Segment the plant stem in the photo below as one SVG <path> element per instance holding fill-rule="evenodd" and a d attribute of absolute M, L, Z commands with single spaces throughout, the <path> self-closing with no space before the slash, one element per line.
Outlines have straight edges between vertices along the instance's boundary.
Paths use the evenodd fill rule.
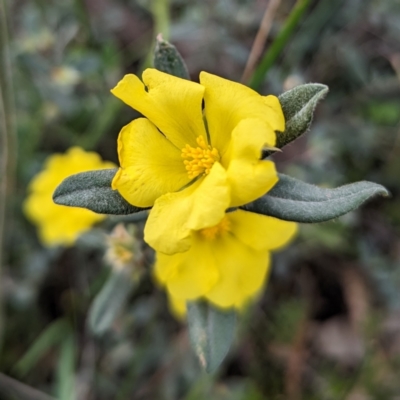
<path fill-rule="evenodd" d="M 3 252 L 5 247 L 4 244 L 6 211 L 7 201 L 7 193 L 8 189 L 7 187 L 8 181 L 7 177 L 8 163 L 8 142 L 7 125 L 6 127 L 4 104 L 2 91 L 0 85 L 0 159 L 0 282 L 3 269 L 4 256 Z M 0 288 L 0 351 L 2 346 L 4 326 L 3 321 L 4 321 L 3 314 L 3 295 L 1 291 L 1 285 Z"/>
<path fill-rule="evenodd" d="M 152 11 L 154 19 L 154 30 L 157 36 L 160 32 L 163 36 L 164 40 L 168 41 L 169 39 L 170 28 L 169 17 L 169 0 L 153 0 L 152 5 Z"/>
<path fill-rule="evenodd" d="M 276 38 L 267 51 L 255 71 L 250 81 L 250 87 L 256 90 L 259 88 L 263 81 L 266 74 L 269 70 L 286 45 L 298 23 L 310 4 L 311 0 L 298 0 L 292 10 L 285 22 L 283 27 Z"/>
<path fill-rule="evenodd" d="M 16 137 L 14 129 L 15 125 L 15 115 L 14 100 L 12 84 L 12 75 L 11 58 L 9 52 L 9 43 L 7 17 L 5 0 L 0 0 L 0 281 L 5 260 L 4 253 L 5 246 L 4 242 L 6 227 L 7 201 L 10 192 L 14 185 L 14 179 L 16 160 Z M 4 326 L 2 300 L 2 294 L 0 291 L 0 348 L 1 350 L 2 344 Z"/>
<path fill-rule="evenodd" d="M 155 37 L 161 34 L 164 40 L 168 41 L 169 37 L 170 26 L 169 9 L 169 0 L 152 0 L 151 5 L 151 12 L 153 16 L 154 21 L 153 34 L 153 42 L 145 59 L 138 71 L 141 72 L 146 68 L 153 67 L 153 63 L 154 53 L 156 42 Z"/>
<path fill-rule="evenodd" d="M 270 0 L 265 11 L 263 18 L 256 36 L 250 53 L 241 79 L 242 83 L 246 84 L 251 76 L 254 74 L 254 69 L 261 54 L 268 37 L 277 10 L 280 4 L 281 0 Z"/>
<path fill-rule="evenodd" d="M 52 397 L 48 396 L 48 395 L 37 390 L 20 382 L 1 373 L 0 374 L 0 395 L 4 395 L 7 398 L 17 399 L 24 400 L 56 400 Z"/>

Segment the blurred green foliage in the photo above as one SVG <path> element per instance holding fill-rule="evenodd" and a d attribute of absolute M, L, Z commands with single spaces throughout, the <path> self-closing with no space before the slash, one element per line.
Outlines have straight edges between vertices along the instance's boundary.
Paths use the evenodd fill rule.
<path fill-rule="evenodd" d="M 104 240 L 101 228 L 83 236 L 73 248 L 44 249 L 37 240 L 34 227 L 22 216 L 21 207 L 29 180 L 39 171 L 46 156 L 76 145 L 99 152 L 103 158 L 116 162 L 116 138 L 121 127 L 137 115 L 108 92 L 126 72 L 139 73 L 147 65 L 156 32 L 153 26 L 169 29 L 170 38 L 185 58 L 193 81 L 202 69 L 239 82 L 266 5 L 262 2 L 247 0 L 190 2 L 169 0 L 169 25 L 162 8 L 154 15 L 154 0 L 103 1 L 85 0 L 46 2 L 39 0 L 30 2 L 7 2 L 11 41 L 10 46 L 18 139 L 17 183 L 10 197 L 3 273 L 0 284 L 5 306 L 5 338 L 0 363 L 0 371 L 15 378 L 16 391 L 23 383 L 60 399 L 106 400 L 111 399 L 232 399 L 393 399 L 400 394 L 400 293 L 400 125 L 400 6 L 398 1 L 352 0 L 313 1 L 264 80 L 259 92 L 278 94 L 300 83 L 319 82 L 328 85 L 331 93 L 319 106 L 310 132 L 274 156 L 280 171 L 328 188 L 359 180 L 375 181 L 390 188 L 391 200 L 378 199 L 336 221 L 302 227 L 296 243 L 275 258 L 269 286 L 256 304 L 243 315 L 235 345 L 219 373 L 212 375 L 202 373 L 190 349 L 186 327 L 170 315 L 164 293 L 150 280 L 152 253 L 146 247 L 147 272 L 106 336 L 96 340 L 86 326 L 87 311 L 110 271 L 103 258 Z M 294 1 L 282 0 L 266 46 L 267 50 L 284 25 Z M 120 220 L 111 218 L 100 227 L 108 231 Z M 9 392 L 0 378 L 0 397 Z"/>

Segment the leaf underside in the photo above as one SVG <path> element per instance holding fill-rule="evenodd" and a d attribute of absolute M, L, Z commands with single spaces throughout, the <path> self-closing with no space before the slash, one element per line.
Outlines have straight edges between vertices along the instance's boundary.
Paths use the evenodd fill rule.
<path fill-rule="evenodd" d="M 134 282 L 126 269 L 119 271 L 112 271 L 108 279 L 93 301 L 88 312 L 88 322 L 90 330 L 94 335 L 101 336 L 108 332 L 112 327 L 115 320 L 119 315 L 123 309 L 125 304 L 134 288 Z"/>
<path fill-rule="evenodd" d="M 209 373 L 214 372 L 222 362 L 228 352 L 234 337 L 236 321 L 236 314 L 233 309 L 227 310 L 220 310 L 205 301 L 187 302 L 187 312 L 188 326 L 192 347 L 198 358 L 202 367 Z"/>

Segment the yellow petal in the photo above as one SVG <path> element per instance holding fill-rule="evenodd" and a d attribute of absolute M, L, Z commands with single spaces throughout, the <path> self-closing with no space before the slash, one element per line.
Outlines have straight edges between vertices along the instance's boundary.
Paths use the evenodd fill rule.
<path fill-rule="evenodd" d="M 173 297 L 186 300 L 193 300 L 202 296 L 210 290 L 215 284 L 219 277 L 218 271 L 212 251 L 211 247 L 204 241 L 194 241 L 192 246 L 187 252 L 168 255 L 157 253 L 155 272 L 157 279 L 167 287 L 169 292 Z"/>
<path fill-rule="evenodd" d="M 167 194 L 159 198 L 155 203 L 150 213 L 145 227 L 144 234 L 145 241 L 151 246 L 158 251 L 168 254 L 187 251 L 190 246 L 190 234 L 192 230 L 197 230 L 216 225 L 222 220 L 229 205 L 230 199 L 228 186 L 226 172 L 220 164 L 216 162 L 211 169 L 210 174 L 180 192 Z"/>
<path fill-rule="evenodd" d="M 265 105 L 268 107 L 268 111 L 271 118 L 267 121 L 274 131 L 283 132 L 285 128 L 285 120 L 283 114 L 282 108 L 280 103 L 278 97 L 271 95 L 266 96 L 261 96 Z"/>
<path fill-rule="evenodd" d="M 115 167 L 114 163 L 102 161 L 99 155 L 93 152 L 86 152 L 82 149 L 77 147 L 72 147 L 64 154 L 54 154 L 47 159 L 43 170 L 37 175 L 33 179 L 29 186 L 29 194 L 23 205 L 23 209 L 25 214 L 31 221 L 37 225 L 40 240 L 45 246 L 66 245 L 70 245 L 84 232 L 90 229 L 92 225 L 104 219 L 107 216 L 98 214 L 86 209 L 81 208 L 61 206 L 54 203 L 52 199 L 53 192 L 63 179 L 76 173 L 92 170 L 111 168 Z"/>
<path fill-rule="evenodd" d="M 273 130 L 284 131 L 284 118 L 278 99 L 274 96 L 263 97 L 251 89 L 241 84 L 227 80 L 205 72 L 201 72 L 200 77 L 200 82 L 205 88 L 204 98 L 205 104 L 205 113 L 211 138 L 212 146 L 216 147 L 223 157 L 229 143 L 232 131 L 241 120 L 245 118 L 259 118 L 269 125 Z M 269 145 L 275 146 L 275 141 Z"/>
<path fill-rule="evenodd" d="M 218 281 L 212 289 L 204 296 L 210 301 L 216 305 L 223 308 L 228 308 L 233 307 L 240 308 L 259 292 L 265 281 L 269 268 L 269 264 L 270 260 L 268 251 L 256 251 L 237 240 L 234 236 L 226 235 L 214 241 L 212 248 L 218 268 L 220 277 Z"/>
<path fill-rule="evenodd" d="M 181 152 L 159 132 L 155 126 L 148 119 L 140 118 L 133 121 L 122 129 L 118 138 L 118 151 L 121 167 L 112 182 L 112 188 L 117 191 L 130 203 L 138 207 L 149 207 L 153 205 L 155 200 L 165 193 L 177 191 L 189 182 L 189 178 L 181 157 Z"/>
<path fill-rule="evenodd" d="M 48 220 L 46 224 L 42 224 L 39 230 L 39 236 L 42 242 L 46 245 L 51 246 L 59 244 L 66 245 L 72 245 L 80 235 L 86 232 L 96 223 L 101 221 L 107 217 L 105 215 L 97 214 L 88 210 L 75 208 L 71 211 L 65 207 L 64 212 L 64 217 L 56 216 L 52 219 Z M 60 214 L 63 210 L 59 210 Z"/>
<path fill-rule="evenodd" d="M 154 69 L 146 69 L 143 74 L 143 84 L 137 76 L 130 74 L 124 77 L 111 92 L 117 97 L 149 119 L 178 149 L 182 149 L 186 144 L 196 147 L 196 138 L 200 135 L 206 136 L 205 129 L 202 117 L 202 104 L 204 89 L 201 85 L 187 80 L 181 79 Z M 148 87 L 146 92 L 145 84 Z"/>
<path fill-rule="evenodd" d="M 274 163 L 268 160 L 260 160 L 262 149 L 268 142 L 274 134 L 271 129 L 262 121 L 258 119 L 244 119 L 237 125 L 232 134 L 232 139 L 223 164 L 227 164 L 227 168 L 228 178 L 231 190 L 231 207 L 239 206 L 250 202 L 260 197 L 269 191 L 276 183 L 278 179 Z"/>
<path fill-rule="evenodd" d="M 180 320 L 184 320 L 187 311 L 186 306 L 186 301 L 175 297 L 170 294 L 168 295 L 169 305 L 172 314 L 174 315 L 176 319 Z"/>
<path fill-rule="evenodd" d="M 250 247 L 256 250 L 271 250 L 280 248 L 289 242 L 297 232 L 297 223 L 285 221 L 279 219 L 242 210 L 238 210 L 227 214 L 227 216 L 231 224 L 230 230 L 235 237 Z"/>

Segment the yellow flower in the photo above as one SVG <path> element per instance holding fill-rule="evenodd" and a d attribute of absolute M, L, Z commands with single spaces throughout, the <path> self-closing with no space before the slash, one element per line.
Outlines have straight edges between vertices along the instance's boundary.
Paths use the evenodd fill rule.
<path fill-rule="evenodd" d="M 118 151 L 121 167 L 112 182 L 112 188 L 116 190 L 130 203 L 138 207 L 152 207 L 145 230 L 145 240 L 158 251 L 169 254 L 188 250 L 191 241 L 190 236 L 191 231 L 206 228 L 217 224 L 223 217 L 226 209 L 242 205 L 252 201 L 268 192 L 278 180 L 273 162 L 260 159 L 262 149 L 274 146 L 276 138 L 275 131 L 284 131 L 284 119 L 279 100 L 273 96 L 262 96 L 247 87 L 204 72 L 200 73 L 200 84 L 181 79 L 153 69 L 147 69 L 143 74 L 143 83 L 136 75 L 126 75 L 111 92 L 146 117 L 133 121 L 123 128 L 118 139 Z"/>
<path fill-rule="evenodd" d="M 68 176 L 81 172 L 116 167 L 112 162 L 102 161 L 99 155 L 93 152 L 86 152 L 82 149 L 78 147 L 72 147 L 64 154 L 54 154 L 47 159 L 43 170 L 33 178 L 28 188 L 29 194 L 23 205 L 24 212 L 29 219 L 38 226 L 40 241 L 47 246 L 52 246 L 61 244 L 66 245 L 71 245 L 79 235 L 86 231 L 95 223 L 105 219 L 104 215 L 97 214 L 87 209 L 57 205 L 53 202 L 52 197 L 54 191 L 59 184 Z"/>
<path fill-rule="evenodd" d="M 213 227 L 192 232 L 190 237 L 191 246 L 188 251 L 171 255 L 157 253 L 155 268 L 155 276 L 158 281 L 167 288 L 172 307 L 176 314 L 182 314 L 186 301 L 202 298 L 221 308 L 229 308 L 234 307 L 240 309 L 260 291 L 269 272 L 270 258 L 270 250 L 278 249 L 287 243 L 297 231 L 297 224 L 241 210 L 226 214 L 220 223 Z"/>

